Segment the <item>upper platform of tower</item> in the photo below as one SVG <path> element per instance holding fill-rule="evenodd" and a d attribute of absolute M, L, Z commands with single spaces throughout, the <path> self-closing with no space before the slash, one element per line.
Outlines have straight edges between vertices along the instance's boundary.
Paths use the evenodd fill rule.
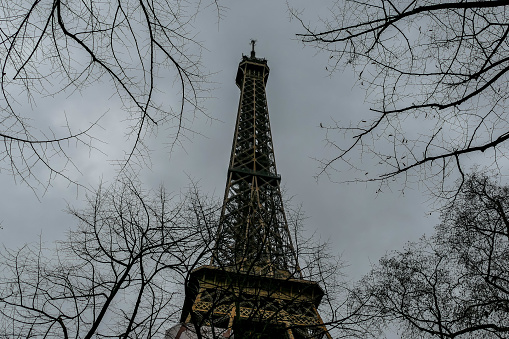
<path fill-rule="evenodd" d="M 237 71 L 236 82 L 237 86 L 242 90 L 243 83 L 245 78 L 262 78 L 264 82 L 264 85 L 266 85 L 270 70 L 267 64 L 267 60 L 263 58 L 258 58 L 255 56 L 254 45 L 250 56 L 243 55 Z"/>

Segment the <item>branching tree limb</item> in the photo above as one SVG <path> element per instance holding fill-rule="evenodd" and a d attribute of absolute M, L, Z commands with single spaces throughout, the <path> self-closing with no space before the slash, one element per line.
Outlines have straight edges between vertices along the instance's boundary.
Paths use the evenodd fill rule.
<path fill-rule="evenodd" d="M 0 337 L 93 338 L 113 337 L 121 338 L 162 337 L 170 319 L 174 321 L 180 312 L 181 298 L 177 298 L 177 282 L 183 283 L 186 274 L 207 249 L 207 245 L 212 239 L 207 236 L 215 230 L 204 228 L 216 226 L 209 221 L 217 219 L 217 207 L 198 197 L 196 191 L 192 191 L 181 200 L 162 190 L 155 196 L 142 191 L 138 185 L 127 180 L 113 188 L 99 191 L 89 199 L 88 209 L 70 211 L 79 221 L 78 229 L 70 232 L 67 239 L 58 244 L 56 251 L 45 248 L 43 244 L 27 245 L 18 251 L 3 248 L 0 285 Z M 194 204 L 198 200 L 202 201 L 200 206 Z"/>
<path fill-rule="evenodd" d="M 422 238 L 418 243 L 409 243 L 403 251 L 396 251 L 382 258 L 369 274 L 364 277 L 350 295 L 350 302 L 359 308 L 357 322 L 372 331 L 367 333 L 375 338 L 385 329 L 396 329 L 404 338 L 505 338 L 509 332 L 509 259 L 508 252 L 509 236 L 506 218 L 509 206 L 509 188 L 498 184 L 483 174 L 469 174 L 461 185 L 457 199 L 443 210 L 442 221 L 436 228 L 437 234 L 430 238 Z"/>
<path fill-rule="evenodd" d="M 12 174 L 19 180 L 34 188 L 41 184 L 47 187 L 55 177 L 64 177 L 67 181 L 79 184 L 73 171 L 80 171 L 79 165 L 74 163 L 70 146 L 101 152 L 100 143 L 112 140 L 98 140 L 97 129 L 105 112 L 95 112 L 84 118 L 73 113 L 55 110 L 55 105 L 47 111 L 36 105 L 45 98 L 56 98 L 55 103 L 60 103 L 70 96 L 78 97 L 91 88 L 102 86 L 111 89 L 111 96 L 120 102 L 125 113 L 117 123 L 124 123 L 126 140 L 125 157 L 118 160 L 122 169 L 133 161 L 143 161 L 148 156 L 145 140 L 147 133 L 157 127 L 173 127 L 172 143 L 178 143 L 182 134 L 189 127 L 185 125 L 186 113 L 200 111 L 205 88 L 206 76 L 200 63 L 200 44 L 190 24 L 200 10 L 201 1 L 171 0 L 117 0 L 99 1 L 25 0 L 5 1 L 0 2 L 0 18 L 2 25 L 0 32 L 0 148 L 1 168 Z M 66 127 L 55 125 L 58 116 L 65 117 Z M 220 14 L 221 8 L 216 1 L 212 1 Z M 86 102 L 93 102 L 95 97 L 85 97 Z"/>
<path fill-rule="evenodd" d="M 321 160 L 323 174 L 330 174 L 344 162 L 361 173 L 345 180 L 386 182 L 401 177 L 410 180 L 433 181 L 440 186 L 452 172 L 461 172 L 461 166 L 471 165 L 473 157 L 488 158 L 493 167 L 502 166 L 507 150 L 509 131 L 508 104 L 509 38 L 509 1 L 503 1 L 387 1 L 337 1 L 331 9 L 331 16 L 315 27 L 305 23 L 303 17 L 294 11 L 294 16 L 301 21 L 306 32 L 298 35 L 303 42 L 330 53 L 330 71 L 352 65 L 357 74 L 359 83 L 369 94 L 368 99 L 372 105 L 371 113 L 351 124 L 338 120 L 327 127 L 327 140 L 338 152 L 330 158 Z M 341 142 L 336 136 L 338 132 L 344 136 Z M 360 156 L 362 163 L 352 160 Z M 334 116 L 341 116 L 339 110 Z"/>

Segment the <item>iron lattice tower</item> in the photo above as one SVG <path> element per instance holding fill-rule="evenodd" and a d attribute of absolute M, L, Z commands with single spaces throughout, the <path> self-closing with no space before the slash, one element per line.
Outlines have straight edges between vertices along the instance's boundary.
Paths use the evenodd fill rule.
<path fill-rule="evenodd" d="M 241 92 L 234 136 L 228 172 L 228 176 L 215 251 L 211 264 L 233 267 L 237 270 L 250 270 L 254 268 L 264 275 L 299 274 L 298 262 L 292 244 L 284 210 L 279 184 L 281 178 L 277 173 L 265 89 L 269 73 L 266 60 L 256 58 L 253 51 L 250 57 L 243 56 L 235 81 Z"/>
<path fill-rule="evenodd" d="M 266 338 L 331 338 L 316 309 L 324 293 L 318 284 L 302 278 L 297 256 L 293 246 L 284 210 L 280 186 L 280 177 L 277 173 L 271 133 L 265 87 L 269 73 L 268 61 L 255 57 L 254 42 L 251 56 L 243 56 L 238 68 L 236 83 L 241 92 L 227 180 L 218 233 L 210 265 L 200 267 L 192 272 L 186 288 L 186 296 L 181 321 L 184 327 L 200 331 L 205 337 Z"/>

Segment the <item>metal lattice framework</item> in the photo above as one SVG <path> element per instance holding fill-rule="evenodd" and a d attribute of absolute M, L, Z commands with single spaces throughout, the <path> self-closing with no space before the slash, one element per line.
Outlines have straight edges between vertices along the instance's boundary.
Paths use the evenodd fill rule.
<path fill-rule="evenodd" d="M 235 131 L 228 173 L 228 177 L 216 246 L 212 264 L 229 267 L 233 266 L 242 269 L 257 267 L 261 274 L 277 274 L 282 271 L 299 276 L 298 262 L 292 244 L 285 214 L 279 185 L 280 177 L 277 173 L 271 133 L 265 86 L 270 72 L 266 60 L 252 57 L 244 56 L 239 66 L 236 82 L 241 91 Z"/>
<path fill-rule="evenodd" d="M 280 186 L 280 177 L 277 173 L 265 89 L 269 73 L 269 68 L 265 59 L 255 58 L 254 47 L 250 57 L 244 56 L 239 65 L 236 82 L 241 91 L 235 131 L 219 228 L 210 265 L 201 266 L 191 273 L 186 288 L 186 297 L 181 318 L 182 323 L 179 333 L 193 328 L 203 334 L 221 333 L 221 338 L 287 338 L 292 339 L 331 338 L 317 310 L 324 293 L 317 283 L 303 279 L 291 238 L 284 210 Z"/>
<path fill-rule="evenodd" d="M 200 327 L 229 330 L 233 329 L 235 336 L 242 338 L 267 338 L 314 339 L 331 338 L 317 310 L 318 305 L 323 295 L 323 290 L 314 282 L 303 280 L 232 271 L 210 265 L 201 267 L 193 271 L 188 287 L 194 291 L 193 296 L 187 299 L 188 305 L 185 305 L 181 320 L 183 324 L 194 324 Z M 192 304 L 191 310 L 186 309 Z"/>

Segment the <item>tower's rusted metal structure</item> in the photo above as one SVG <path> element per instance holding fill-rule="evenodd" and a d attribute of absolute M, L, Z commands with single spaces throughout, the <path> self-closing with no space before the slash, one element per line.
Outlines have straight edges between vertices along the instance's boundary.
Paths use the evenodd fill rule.
<path fill-rule="evenodd" d="M 243 56 L 238 68 L 236 83 L 241 92 L 227 181 L 219 228 L 210 265 L 200 267 L 192 272 L 186 288 L 186 297 L 181 320 L 190 331 L 200 330 L 205 337 L 266 338 L 331 338 L 316 309 L 325 293 L 317 283 L 303 279 L 299 267 L 297 255 L 293 246 L 283 206 L 273 147 L 265 88 L 269 73 L 266 60 L 255 57 L 254 42 L 250 56 Z"/>

